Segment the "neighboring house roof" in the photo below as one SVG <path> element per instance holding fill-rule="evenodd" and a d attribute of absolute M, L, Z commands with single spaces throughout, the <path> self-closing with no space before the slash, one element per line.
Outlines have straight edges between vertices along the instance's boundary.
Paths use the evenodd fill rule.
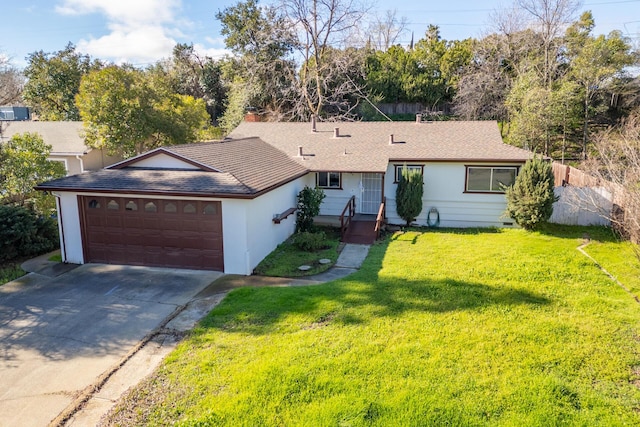
<path fill-rule="evenodd" d="M 280 151 L 257 138 L 250 138 L 239 140 L 230 140 L 163 147 L 113 165 L 101 171 L 51 181 L 36 187 L 42 190 L 64 190 L 112 192 L 133 192 L 155 194 L 162 193 L 191 194 L 226 197 L 232 195 L 254 197 L 306 174 L 308 170 L 288 157 Z M 136 163 L 164 154 L 183 160 L 186 165 L 199 166 L 199 170 L 189 169 L 161 169 L 145 167 L 136 167 Z"/>
<path fill-rule="evenodd" d="M 241 138 L 256 136 L 285 153 L 312 171 L 365 172 L 385 172 L 389 161 L 462 161 L 485 162 L 523 162 L 534 156 L 531 152 L 503 143 L 497 123 L 493 121 L 441 121 L 437 122 L 345 122 L 335 123 L 329 122 L 317 123 L 315 133 L 309 123 L 259 122 L 243 122 L 230 134 L 229 138 Z M 339 128 L 339 138 L 334 137 L 335 127 Z M 302 147 L 302 157 L 298 156 L 298 148 Z M 390 144 L 390 135 L 393 135 L 394 143 Z"/>
<path fill-rule="evenodd" d="M 83 125 L 81 121 L 8 121 L 3 123 L 2 140 L 9 140 L 13 135 L 27 132 L 36 133 L 41 135 L 45 143 L 52 146 L 51 155 L 82 155 L 91 151 L 91 148 L 87 147 L 82 136 Z"/>

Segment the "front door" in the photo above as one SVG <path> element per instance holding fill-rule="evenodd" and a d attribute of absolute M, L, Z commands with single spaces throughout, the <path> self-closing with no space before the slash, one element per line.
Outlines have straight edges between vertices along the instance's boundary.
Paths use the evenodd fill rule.
<path fill-rule="evenodd" d="M 363 173 L 361 177 L 361 190 L 362 194 L 360 200 L 361 200 L 360 207 L 360 213 L 365 214 L 370 214 L 377 215 L 382 199 L 382 191 L 383 175 L 378 173 Z"/>

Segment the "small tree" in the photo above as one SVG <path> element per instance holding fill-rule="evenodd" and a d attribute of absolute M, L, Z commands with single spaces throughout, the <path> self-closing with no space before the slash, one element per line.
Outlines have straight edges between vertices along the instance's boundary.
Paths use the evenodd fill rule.
<path fill-rule="evenodd" d="M 506 188 L 505 193 L 507 204 L 506 213 L 515 220 L 517 224 L 528 230 L 534 229 L 549 220 L 553 211 L 553 204 L 557 199 L 554 194 L 554 178 L 551 164 L 541 158 L 536 157 L 527 161 L 520 171 L 513 185 Z"/>
<path fill-rule="evenodd" d="M 297 209 L 296 216 L 297 220 L 296 225 L 296 232 L 308 232 L 312 230 L 313 226 L 313 218 L 319 214 L 321 204 L 325 196 L 324 192 L 319 188 L 312 188 L 305 186 L 303 190 L 301 190 L 297 197 Z"/>
<path fill-rule="evenodd" d="M 0 146 L 0 203 L 33 207 L 39 214 L 50 215 L 55 209 L 55 200 L 52 196 L 36 190 L 32 188 L 39 183 L 64 176 L 65 172 L 64 166 L 61 162 L 49 161 L 48 157 L 51 151 L 51 146 L 44 143 L 42 138 L 38 133 L 28 133 L 16 134 L 8 141 Z"/>
<path fill-rule="evenodd" d="M 406 221 L 407 227 L 422 212 L 422 200 L 424 189 L 423 177 L 421 172 L 417 170 L 409 170 L 405 165 L 402 170 L 401 176 L 396 189 L 396 210 L 399 216 Z"/>

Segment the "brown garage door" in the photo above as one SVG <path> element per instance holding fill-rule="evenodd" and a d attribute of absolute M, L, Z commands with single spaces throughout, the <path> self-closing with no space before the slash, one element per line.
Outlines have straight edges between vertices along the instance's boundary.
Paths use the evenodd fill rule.
<path fill-rule="evenodd" d="M 81 205 L 84 253 L 86 262 L 200 269 L 224 271 L 221 202 L 137 198 L 80 196 L 78 201 Z"/>

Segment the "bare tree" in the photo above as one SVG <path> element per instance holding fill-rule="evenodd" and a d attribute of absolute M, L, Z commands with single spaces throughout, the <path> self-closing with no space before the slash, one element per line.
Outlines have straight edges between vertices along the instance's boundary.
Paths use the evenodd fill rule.
<path fill-rule="evenodd" d="M 625 236 L 635 243 L 640 243 L 640 110 L 636 110 L 617 128 L 613 128 L 601 134 L 595 139 L 594 144 L 597 155 L 585 163 L 585 169 L 600 180 L 601 184 L 607 188 L 613 195 L 614 208 L 610 220 Z"/>
<path fill-rule="evenodd" d="M 333 117 L 342 115 L 349 116 L 351 106 L 346 110 L 342 107 L 346 98 L 361 91 L 362 85 L 352 78 L 344 79 L 335 71 L 344 70 L 351 66 L 348 55 L 337 54 L 336 48 L 348 47 L 348 37 L 367 11 L 366 5 L 354 0 L 281 0 L 282 11 L 293 28 L 297 29 L 298 42 L 297 44 L 302 60 L 300 72 L 300 85 L 306 109 L 310 114 L 321 117 L 328 114 Z"/>
<path fill-rule="evenodd" d="M 516 5 L 525 11 L 529 16 L 529 23 L 535 32 L 540 35 L 542 43 L 543 55 L 543 81 L 547 87 L 551 82 L 557 65 L 556 59 L 558 50 L 560 47 L 559 41 L 565 30 L 571 23 L 574 19 L 576 13 L 581 5 L 581 1 L 577 0 L 516 0 Z"/>
<path fill-rule="evenodd" d="M 11 63 L 10 58 L 0 54 L 0 105 L 8 105 L 18 103 L 21 101 L 21 95 L 24 82 L 24 75 Z"/>
<path fill-rule="evenodd" d="M 367 45 L 375 50 L 386 51 L 390 47 L 399 43 L 400 39 L 407 32 L 408 20 L 405 16 L 397 17 L 397 11 L 396 9 L 374 14 L 370 22 L 362 27 L 358 27 L 352 36 L 359 46 L 363 46 Z"/>

